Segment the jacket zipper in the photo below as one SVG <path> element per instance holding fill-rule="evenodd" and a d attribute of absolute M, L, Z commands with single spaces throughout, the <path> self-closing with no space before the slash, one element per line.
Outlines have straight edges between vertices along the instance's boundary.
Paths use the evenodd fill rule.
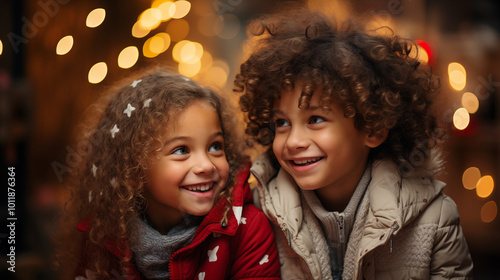
<path fill-rule="evenodd" d="M 391 236 L 390 239 L 390 253 L 394 252 L 393 251 L 393 240 L 394 232 L 399 229 L 399 226 L 396 222 L 392 225 L 390 235 Z"/>
<path fill-rule="evenodd" d="M 339 236 L 341 244 L 346 242 L 345 237 L 345 226 L 344 217 L 343 213 L 340 213 L 339 216 L 338 222 Z"/>

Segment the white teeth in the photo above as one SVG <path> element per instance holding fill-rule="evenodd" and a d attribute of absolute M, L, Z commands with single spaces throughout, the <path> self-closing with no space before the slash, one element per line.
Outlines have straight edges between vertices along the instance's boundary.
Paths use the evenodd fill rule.
<path fill-rule="evenodd" d="M 206 191 L 210 189 L 212 185 L 211 183 L 205 183 L 207 184 L 193 185 L 183 187 L 190 191 L 195 191 L 202 192 Z"/>
<path fill-rule="evenodd" d="M 316 157 L 318 158 L 313 158 L 305 160 L 294 160 L 293 163 L 297 165 L 304 165 L 315 162 L 321 159 L 321 157 Z"/>

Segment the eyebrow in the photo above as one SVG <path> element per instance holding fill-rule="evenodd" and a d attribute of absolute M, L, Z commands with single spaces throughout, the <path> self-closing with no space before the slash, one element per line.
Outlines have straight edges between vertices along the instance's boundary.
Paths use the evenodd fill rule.
<path fill-rule="evenodd" d="M 192 137 L 184 136 L 180 136 L 176 137 L 169 139 L 164 143 L 163 147 L 164 147 L 171 143 L 175 141 L 182 140 L 180 141 L 190 140 L 191 138 Z M 219 131 L 212 134 L 211 138 L 214 138 L 218 136 L 224 136 L 222 132 L 223 131 Z"/>
<path fill-rule="evenodd" d="M 301 109 L 301 110 L 308 111 L 325 110 L 323 107 L 317 106 L 311 106 L 313 107 L 309 107 L 305 109 Z M 285 115 L 285 113 L 281 112 L 283 111 L 277 109 L 273 109 L 272 111 L 274 114 L 278 114 Z"/>

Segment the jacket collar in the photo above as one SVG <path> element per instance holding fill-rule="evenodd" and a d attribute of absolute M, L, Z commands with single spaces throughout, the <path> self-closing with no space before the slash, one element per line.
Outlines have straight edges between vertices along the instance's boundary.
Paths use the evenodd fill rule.
<path fill-rule="evenodd" d="M 370 190 L 369 194 L 370 208 L 374 216 L 372 223 L 374 228 L 394 228 L 396 233 L 403 226 L 414 220 L 419 214 L 445 187 L 445 183 L 434 179 L 437 172 L 441 170 L 443 162 L 439 150 L 432 149 L 426 161 L 407 166 L 405 176 L 400 175 L 400 168 L 393 161 L 386 159 L 375 161 L 372 166 L 372 178 L 368 187 Z M 257 186 L 262 206 L 270 214 L 275 218 L 286 222 L 292 232 L 296 234 L 300 229 L 303 217 L 300 196 L 296 185 L 291 176 L 281 169 L 279 171 L 273 168 L 268 154 L 264 153 L 257 157 L 252 166 L 251 171 L 259 182 Z"/>
<path fill-rule="evenodd" d="M 225 198 L 218 201 L 202 222 L 195 236 L 195 239 L 202 231 L 207 230 L 218 232 L 224 234 L 233 235 L 236 231 L 241 221 L 243 206 L 245 204 L 252 203 L 252 195 L 249 187 L 248 180 L 250 173 L 250 164 L 246 164 L 236 176 L 233 189 L 232 198 L 232 210 L 228 215 L 228 224 L 225 228 L 220 225 L 221 221 L 228 202 Z"/>
<path fill-rule="evenodd" d="M 287 229 L 292 236 L 296 236 L 299 232 L 303 223 L 303 215 L 301 199 L 298 187 L 292 177 L 285 171 L 281 168 L 277 170 L 273 168 L 268 154 L 264 153 L 257 158 L 251 168 L 252 173 L 259 183 L 257 185 L 261 206 L 264 211 L 268 213 L 268 217 L 273 220 L 276 220 L 277 224 L 286 225 Z"/>
<path fill-rule="evenodd" d="M 374 222 L 373 226 L 376 228 L 389 228 L 394 227 L 396 232 L 403 226 L 413 221 L 444 188 L 446 184 L 434 178 L 442 163 L 441 157 L 439 151 L 432 151 L 428 159 L 421 165 L 410 168 L 408 172 L 404 173 L 404 176 L 400 175 L 400 168 L 392 161 L 387 159 L 375 161 L 372 166 L 372 179 L 369 186 L 370 190 L 370 209 L 374 216 L 375 220 L 369 222 Z"/>

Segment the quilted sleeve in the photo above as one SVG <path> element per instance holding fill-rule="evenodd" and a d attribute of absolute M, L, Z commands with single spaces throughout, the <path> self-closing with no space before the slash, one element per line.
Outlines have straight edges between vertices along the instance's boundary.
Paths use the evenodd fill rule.
<path fill-rule="evenodd" d="M 234 248 L 233 263 L 231 270 L 231 279 L 280 279 L 280 266 L 278 252 L 273 231 L 265 215 L 253 205 L 246 205 L 244 208 L 238 231 L 234 239 L 235 244 L 231 247 Z"/>
<path fill-rule="evenodd" d="M 431 279 L 472 279 L 472 270 L 473 266 L 472 261 L 465 238 L 462 231 L 457 207 L 451 198 L 445 196 L 442 203 L 440 220 L 438 226 L 437 235 L 435 241 L 431 263 Z"/>

